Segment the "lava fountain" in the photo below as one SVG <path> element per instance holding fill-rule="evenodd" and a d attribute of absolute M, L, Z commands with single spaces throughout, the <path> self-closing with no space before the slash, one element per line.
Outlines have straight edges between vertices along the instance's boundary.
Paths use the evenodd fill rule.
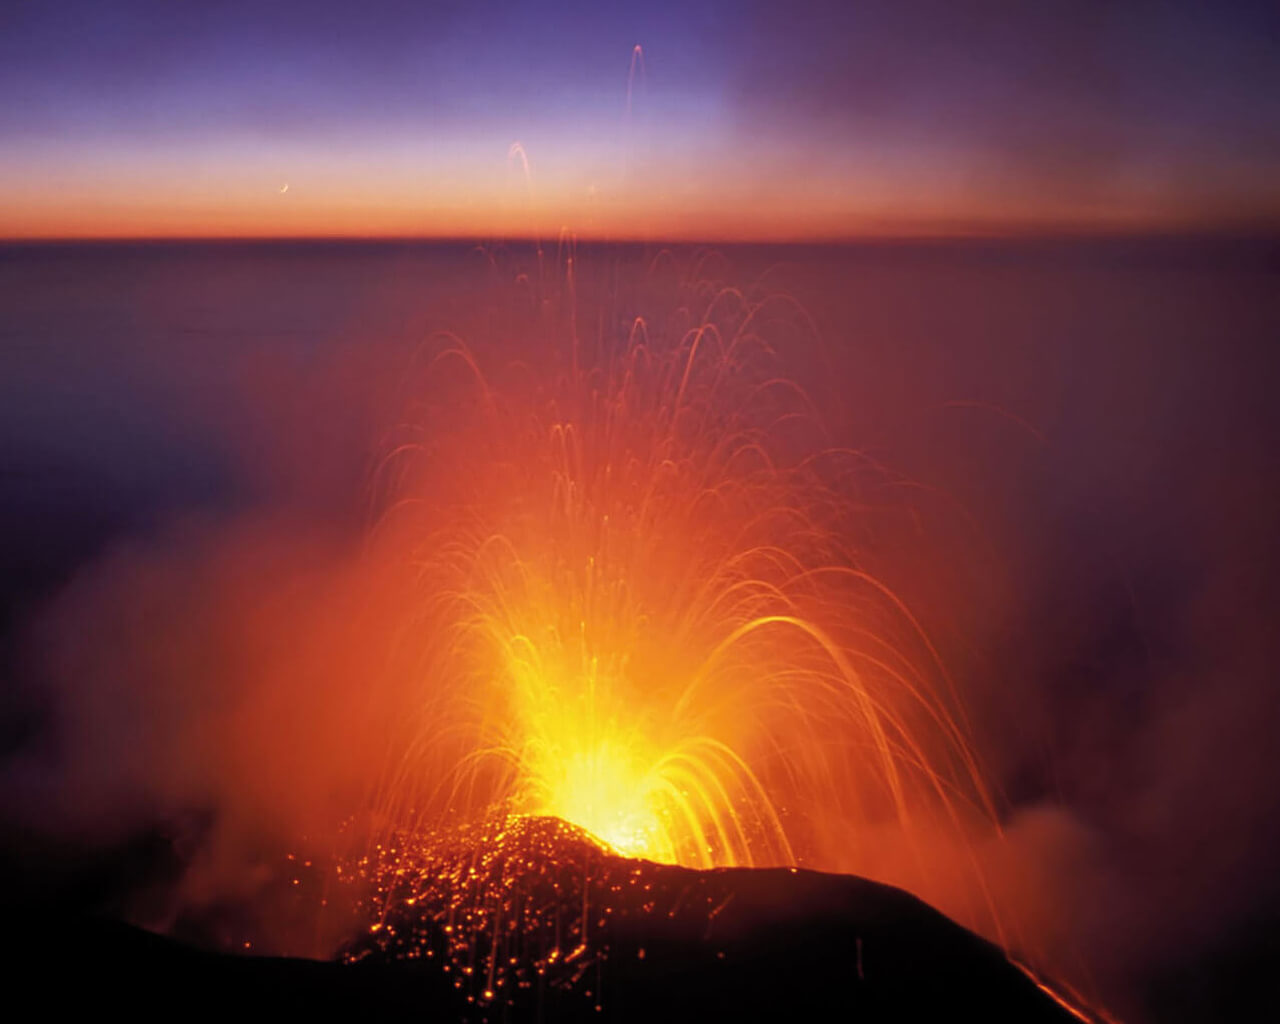
<path fill-rule="evenodd" d="M 821 369 L 821 343 L 805 312 L 784 295 L 728 287 L 660 256 L 631 294 L 614 284 L 585 295 L 568 248 L 554 270 L 514 277 L 514 299 L 496 310 L 490 336 L 475 344 L 442 334 L 425 346 L 409 389 L 410 408 L 377 472 L 378 534 L 406 552 L 413 579 L 397 655 L 412 692 L 375 803 L 388 825 L 416 832 L 506 814 L 552 816 L 573 823 L 622 854 L 690 867 L 791 865 L 804 860 L 828 821 L 881 826 L 993 817 L 953 688 L 923 628 L 861 559 L 860 490 L 881 471 L 857 451 L 833 448 L 795 366 Z"/>

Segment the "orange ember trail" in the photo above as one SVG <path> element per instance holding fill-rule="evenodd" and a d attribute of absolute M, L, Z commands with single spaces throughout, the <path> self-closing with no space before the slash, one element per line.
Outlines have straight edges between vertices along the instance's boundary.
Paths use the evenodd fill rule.
<path fill-rule="evenodd" d="M 654 264 L 637 296 L 582 294 L 571 249 L 558 273 L 518 278 L 509 323 L 475 345 L 441 335 L 426 348 L 414 415 L 402 426 L 379 472 L 380 536 L 408 552 L 413 578 L 401 652 L 416 692 L 377 801 L 388 822 L 415 829 L 484 819 L 496 812 L 555 816 L 574 823 L 623 854 L 684 866 L 785 865 L 812 859 L 828 825 L 904 828 L 994 818 L 952 688 L 925 633 L 904 604 L 865 568 L 857 545 L 859 494 L 877 474 L 859 453 L 829 447 L 819 412 L 786 361 L 800 356 L 820 372 L 823 350 L 805 313 L 784 296 L 745 292 Z"/>
<path fill-rule="evenodd" d="M 1087 1024 L 1121 1024 L 1118 1020 L 1099 1007 L 1089 1006 L 1085 1010 L 1086 1003 L 1078 993 L 1071 992 L 1071 999 L 1037 975 L 1031 968 L 1011 956 L 1008 961 L 1035 984 L 1038 990 L 1051 999 L 1054 1003 L 1076 1019 Z"/>

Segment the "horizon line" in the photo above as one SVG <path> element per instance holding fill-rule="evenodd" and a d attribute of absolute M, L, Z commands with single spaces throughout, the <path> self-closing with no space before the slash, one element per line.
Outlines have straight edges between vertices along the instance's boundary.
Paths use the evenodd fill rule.
<path fill-rule="evenodd" d="M 911 232 L 874 232 L 844 235 L 744 236 L 688 236 L 678 237 L 581 234 L 565 231 L 555 234 L 394 234 L 388 233 L 220 234 L 20 235 L 0 237 L 0 246 L 15 247 L 118 245 L 355 244 L 524 245 L 703 246 L 730 247 L 849 247 L 853 246 L 969 242 L 1017 243 L 1050 242 L 1197 241 L 1280 242 L 1280 223 L 1255 225 L 1110 228 L 1072 228 Z"/>

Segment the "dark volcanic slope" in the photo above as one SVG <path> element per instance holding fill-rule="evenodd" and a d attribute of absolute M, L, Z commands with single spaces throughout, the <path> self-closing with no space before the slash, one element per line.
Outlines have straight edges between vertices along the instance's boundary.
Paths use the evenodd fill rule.
<path fill-rule="evenodd" d="M 700 872 L 615 857 L 559 822 L 518 820 L 424 844 L 403 846 L 389 855 L 374 928 L 344 951 L 342 964 L 208 953 L 120 925 L 96 921 L 9 933 L 8 972 L 45 1007 L 171 1014 L 300 1015 L 312 1012 L 367 1019 L 378 1013 L 412 1013 L 420 1020 L 593 1020 L 644 1021 L 760 1019 L 1069 1021 L 1073 1018 L 991 945 L 900 890 L 853 878 L 802 871 L 734 869 Z"/>

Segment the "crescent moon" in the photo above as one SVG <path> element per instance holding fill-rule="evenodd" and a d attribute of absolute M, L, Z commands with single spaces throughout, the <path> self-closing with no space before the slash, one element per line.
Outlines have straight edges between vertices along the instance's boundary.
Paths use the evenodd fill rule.
<path fill-rule="evenodd" d="M 279 192 L 282 194 L 287 193 L 289 186 L 287 182 L 280 187 Z"/>

